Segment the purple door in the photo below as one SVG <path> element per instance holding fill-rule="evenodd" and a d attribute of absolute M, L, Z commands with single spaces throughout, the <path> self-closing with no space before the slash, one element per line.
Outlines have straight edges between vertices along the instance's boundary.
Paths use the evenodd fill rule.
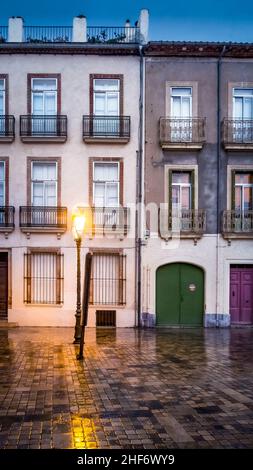
<path fill-rule="evenodd" d="M 231 323 L 249 324 L 253 323 L 253 266 L 245 267 L 245 264 L 243 267 L 237 266 L 232 266 L 230 272 L 230 307 Z"/>

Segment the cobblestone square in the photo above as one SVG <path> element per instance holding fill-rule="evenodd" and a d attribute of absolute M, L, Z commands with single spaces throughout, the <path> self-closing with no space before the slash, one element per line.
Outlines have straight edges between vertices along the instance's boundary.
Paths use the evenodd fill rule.
<path fill-rule="evenodd" d="M 73 328 L 23 328 L 0 330 L 0 449 L 75 448 L 115 448 L 138 449 L 199 448 L 253 448 L 253 329 L 176 329 L 172 330 L 100 329 L 88 329 L 86 333 L 85 360 L 81 362 L 76 360 L 77 347 L 72 344 Z"/>

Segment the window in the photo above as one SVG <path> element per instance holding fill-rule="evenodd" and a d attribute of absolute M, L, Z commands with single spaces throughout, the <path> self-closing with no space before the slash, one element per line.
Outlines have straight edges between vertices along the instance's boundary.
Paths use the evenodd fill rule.
<path fill-rule="evenodd" d="M 0 79 L 0 135 L 4 135 L 5 133 L 5 117 L 4 119 L 5 111 L 5 104 L 6 99 L 5 90 L 5 79 Z"/>
<path fill-rule="evenodd" d="M 234 88 L 233 91 L 233 117 L 236 119 L 244 120 L 245 119 L 253 119 L 253 89 L 241 88 Z"/>
<path fill-rule="evenodd" d="M 119 207 L 119 163 L 101 163 L 95 162 L 93 172 L 93 203 L 95 207 Z"/>
<path fill-rule="evenodd" d="M 194 171 L 174 171 L 170 170 L 169 174 L 170 214 L 170 226 L 171 230 L 176 231 L 192 231 L 194 220 Z"/>
<path fill-rule="evenodd" d="M 180 210 L 187 210 L 192 209 L 193 198 L 192 192 L 192 188 L 193 172 L 185 172 L 171 171 L 170 180 L 171 178 L 171 207 L 173 211 L 173 209 Z"/>
<path fill-rule="evenodd" d="M 31 82 L 32 115 L 34 116 L 32 120 L 32 128 L 33 134 L 56 134 L 57 128 L 57 123 L 55 117 L 53 117 L 57 115 L 57 79 L 49 78 L 33 78 Z"/>
<path fill-rule="evenodd" d="M 190 87 L 172 87 L 171 90 L 171 117 L 180 118 L 190 118 L 192 115 L 192 88 Z"/>
<path fill-rule="evenodd" d="M 90 303 L 100 305 L 124 305 L 126 302 L 126 256 L 118 253 L 94 253 L 93 256 L 92 265 L 91 290 Z"/>
<path fill-rule="evenodd" d="M 5 79 L 0 79 L 0 116 L 6 115 L 5 114 L 5 98 Z"/>
<path fill-rule="evenodd" d="M 5 204 L 5 162 L 1 161 L 0 162 L 0 206 L 4 206 Z"/>
<path fill-rule="evenodd" d="M 93 87 L 94 93 L 94 114 L 97 116 L 119 116 L 119 107 L 120 85 L 120 79 L 94 79 Z"/>
<path fill-rule="evenodd" d="M 234 198 L 233 196 L 234 202 L 234 209 L 240 211 L 253 211 L 253 173 L 239 172 L 235 172 L 234 177 Z"/>
<path fill-rule="evenodd" d="M 173 120 L 171 122 L 171 135 L 172 141 L 179 142 L 185 141 L 186 142 L 192 140 L 192 87 L 171 87 L 171 116 Z"/>
<path fill-rule="evenodd" d="M 40 162 L 32 162 L 31 193 L 32 206 L 57 206 L 57 163 L 55 162 L 46 163 Z"/>
<path fill-rule="evenodd" d="M 63 255 L 56 252 L 35 252 L 37 251 L 23 255 L 25 256 L 24 265 L 24 302 L 28 304 L 59 304 L 63 303 Z"/>

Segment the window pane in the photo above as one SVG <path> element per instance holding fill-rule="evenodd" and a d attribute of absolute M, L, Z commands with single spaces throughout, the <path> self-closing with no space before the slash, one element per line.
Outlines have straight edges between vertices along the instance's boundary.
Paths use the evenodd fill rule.
<path fill-rule="evenodd" d="M 172 183 L 183 184 L 181 183 L 186 183 L 190 184 L 191 174 L 188 172 L 172 172 Z"/>
<path fill-rule="evenodd" d="M 94 180 L 97 181 L 118 181 L 118 165 L 117 163 L 115 164 L 95 164 L 94 169 Z"/>
<path fill-rule="evenodd" d="M 33 168 L 32 177 L 33 180 L 38 180 L 42 181 L 49 180 L 56 180 L 56 164 L 54 163 L 49 164 L 39 163 L 33 163 L 32 168 Z"/>
<path fill-rule="evenodd" d="M 106 110 L 108 115 L 117 115 L 119 114 L 118 105 L 118 94 L 114 93 L 108 93 L 107 96 L 107 110 Z"/>
<path fill-rule="evenodd" d="M 190 191 L 190 187 L 182 187 L 181 198 L 181 208 L 184 209 L 190 209 L 191 207 L 191 200 Z"/>
<path fill-rule="evenodd" d="M 236 97 L 234 100 L 234 117 L 240 119 L 242 118 L 243 110 L 243 102 L 242 98 Z"/>
<path fill-rule="evenodd" d="M 182 108 L 181 113 L 182 117 L 190 117 L 191 115 L 191 103 L 189 98 L 187 97 L 183 98 L 182 99 Z"/>
<path fill-rule="evenodd" d="M 172 100 L 172 116 L 175 117 L 180 117 L 181 115 L 181 98 L 179 97 L 173 97 Z"/>
<path fill-rule="evenodd" d="M 180 187 L 178 186 L 172 186 L 172 205 L 178 205 L 180 202 Z"/>
<path fill-rule="evenodd" d="M 171 91 L 172 96 L 173 95 L 182 96 L 191 96 L 192 92 L 192 89 L 189 87 L 173 87 Z"/>
<path fill-rule="evenodd" d="M 45 192 L 44 201 L 44 205 L 49 206 L 55 206 L 57 205 L 56 196 L 56 183 L 54 182 L 48 182 L 46 183 L 45 184 Z"/>
<path fill-rule="evenodd" d="M 5 167 L 4 162 L 0 162 L 0 181 L 4 181 L 5 177 Z"/>
<path fill-rule="evenodd" d="M 45 107 L 44 111 L 46 115 L 52 115 L 56 114 L 56 107 L 57 109 L 56 102 L 56 93 L 48 93 L 48 91 L 45 95 L 44 103 L 44 107 Z"/>
<path fill-rule="evenodd" d="M 0 90 L 4 90 L 5 88 L 5 80 L 4 79 L 0 79 Z"/>
<path fill-rule="evenodd" d="M 119 80 L 115 79 L 95 79 L 94 82 L 94 90 L 111 91 L 119 91 Z"/>
<path fill-rule="evenodd" d="M 243 118 L 247 119 L 251 119 L 253 116 L 253 99 L 251 98 L 244 98 L 244 105 L 243 114 Z"/>
<path fill-rule="evenodd" d="M 94 188 L 94 205 L 98 207 L 104 207 L 105 205 L 105 184 L 103 183 L 95 183 Z"/>
<path fill-rule="evenodd" d="M 253 184 L 253 173 L 236 173 L 235 178 L 235 183 L 238 184 Z"/>
<path fill-rule="evenodd" d="M 94 105 L 94 114 L 97 115 L 105 115 L 106 113 L 105 107 L 106 99 L 105 94 L 103 93 L 97 93 L 95 94 Z"/>
<path fill-rule="evenodd" d="M 4 204 L 4 182 L 0 182 L 0 206 L 3 206 Z"/>
<path fill-rule="evenodd" d="M 4 103 L 5 105 L 4 100 L 5 100 L 4 93 L 3 91 L 0 91 L 0 115 L 3 115 L 4 113 Z"/>
<path fill-rule="evenodd" d="M 33 114 L 43 115 L 44 111 L 43 106 L 43 94 L 33 93 L 32 103 L 33 107 Z"/>
<path fill-rule="evenodd" d="M 111 207 L 117 207 L 118 205 L 118 184 L 116 183 L 108 183 L 106 187 L 106 206 Z"/>
<path fill-rule="evenodd" d="M 253 89 L 245 88 L 235 88 L 233 92 L 234 94 L 234 96 L 253 96 Z"/>
<path fill-rule="evenodd" d="M 57 80 L 55 79 L 47 79 L 40 78 L 36 79 L 33 79 L 32 82 L 32 89 L 35 90 L 42 90 L 40 91 L 49 90 L 57 90 Z"/>
<path fill-rule="evenodd" d="M 43 190 L 43 183 L 33 183 L 32 188 L 32 205 L 35 206 L 42 206 L 44 205 Z"/>

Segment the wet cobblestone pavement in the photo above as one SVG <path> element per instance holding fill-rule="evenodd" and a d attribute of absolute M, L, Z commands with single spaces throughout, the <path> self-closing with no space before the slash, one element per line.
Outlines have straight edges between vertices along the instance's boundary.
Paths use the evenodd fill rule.
<path fill-rule="evenodd" d="M 19 328 L 0 331 L 0 448 L 133 448 L 165 449 L 170 448 L 253 448 L 253 329 L 210 330 L 151 330 L 139 331 L 131 329 L 99 330 L 91 329 L 87 331 L 84 363 L 76 360 L 77 347 L 72 344 L 73 328 Z"/>

